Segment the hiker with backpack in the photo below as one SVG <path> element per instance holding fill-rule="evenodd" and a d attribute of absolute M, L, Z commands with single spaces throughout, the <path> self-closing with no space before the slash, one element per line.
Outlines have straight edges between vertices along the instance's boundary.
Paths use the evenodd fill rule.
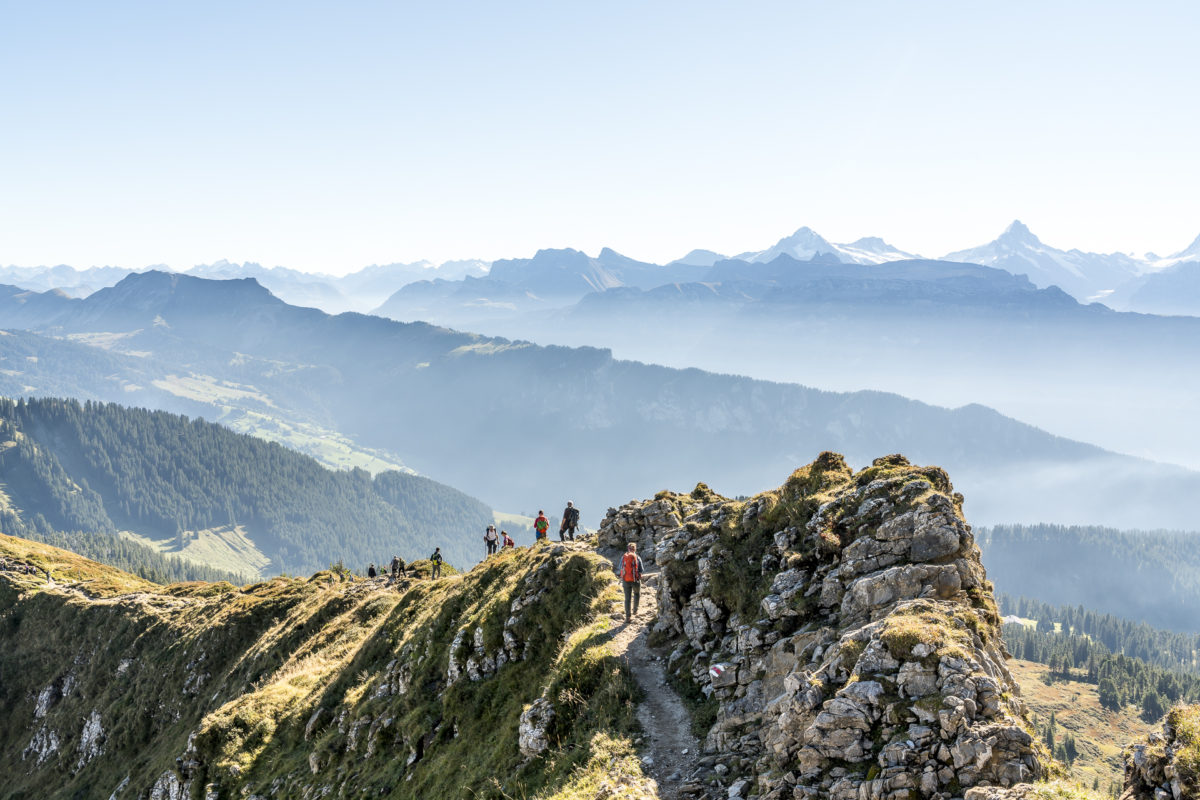
<path fill-rule="evenodd" d="M 435 550 L 429 559 L 431 563 L 431 578 L 436 579 L 440 577 L 442 565 L 444 560 L 439 547 L 435 547 Z"/>
<path fill-rule="evenodd" d="M 367 573 L 368 579 L 373 579 L 377 577 L 377 572 L 374 563 L 370 563 Z"/>
<path fill-rule="evenodd" d="M 572 502 L 568 501 L 562 516 L 562 521 L 560 525 L 560 541 L 564 541 L 568 539 L 575 541 L 575 533 L 579 520 L 579 510 L 573 506 Z"/>
<path fill-rule="evenodd" d="M 489 556 L 496 553 L 498 549 L 499 541 L 495 525 L 488 525 L 484 535 L 484 540 L 487 551 L 486 555 Z"/>
<path fill-rule="evenodd" d="M 404 567 L 404 562 L 400 559 L 398 555 L 394 555 L 390 565 L 391 578 L 394 582 L 398 578 L 400 573 Z"/>
<path fill-rule="evenodd" d="M 640 580 L 643 570 L 643 564 L 636 552 L 636 543 L 628 543 L 627 551 L 622 557 L 619 563 L 618 576 L 621 581 L 624 592 L 625 610 L 625 620 L 627 624 L 631 619 L 631 598 L 632 600 L 632 616 L 637 615 L 640 598 Z"/>
<path fill-rule="evenodd" d="M 510 537 L 507 531 L 502 530 L 500 533 L 502 541 L 502 546 L 505 548 L 513 548 L 515 544 L 514 540 Z"/>
<path fill-rule="evenodd" d="M 538 515 L 534 522 L 535 536 L 535 541 L 540 541 L 548 538 L 548 534 L 549 522 L 545 515 L 543 510 L 539 510 Z"/>

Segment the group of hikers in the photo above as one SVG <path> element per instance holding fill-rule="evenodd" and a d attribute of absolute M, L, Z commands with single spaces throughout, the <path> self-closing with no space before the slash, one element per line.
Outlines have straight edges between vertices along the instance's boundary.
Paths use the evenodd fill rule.
<path fill-rule="evenodd" d="M 408 567 L 404 559 L 394 554 L 390 564 L 390 577 L 393 582 L 406 575 Z M 440 576 L 444 559 L 438 546 L 429 558 L 431 565 L 431 576 L 434 580 Z M 367 578 L 372 579 L 382 576 L 388 577 L 387 570 L 377 569 L 375 563 L 370 563 L 367 572 Z"/>
<path fill-rule="evenodd" d="M 49 580 L 50 576 L 49 569 L 37 567 L 31 564 L 9 559 L 6 557 L 0 557 L 0 571 L 34 575 L 44 572 Z"/>
<path fill-rule="evenodd" d="M 616 568 L 617 574 L 624 590 L 624 608 L 626 623 L 637 615 L 640 602 L 640 582 L 644 568 L 635 543 L 629 543 Z M 515 548 L 515 542 L 506 530 L 497 531 L 495 524 L 489 524 L 483 536 L 486 549 L 486 557 L 495 554 L 502 548 Z M 560 541 L 574 541 L 579 522 L 579 510 L 569 500 L 562 516 L 559 531 Z M 539 510 L 534 522 L 535 543 L 548 539 L 549 521 L 543 510 Z M 434 580 L 440 577 L 444 559 L 438 546 L 429 558 L 431 565 L 431 576 Z M 390 564 L 391 581 L 395 581 L 406 573 L 406 563 L 398 555 L 394 555 Z M 381 573 L 372 562 L 368 569 L 367 576 L 372 579 L 379 577 Z"/>
<path fill-rule="evenodd" d="M 515 543 L 506 530 L 497 531 L 495 524 L 488 524 L 483 537 L 486 550 L 485 558 L 496 553 L 502 548 L 514 547 Z M 580 512 L 569 500 L 562 514 L 559 531 L 560 541 L 574 541 L 579 524 Z M 538 514 L 534 521 L 535 542 L 548 539 L 549 520 L 545 515 L 544 510 L 539 509 Z"/>

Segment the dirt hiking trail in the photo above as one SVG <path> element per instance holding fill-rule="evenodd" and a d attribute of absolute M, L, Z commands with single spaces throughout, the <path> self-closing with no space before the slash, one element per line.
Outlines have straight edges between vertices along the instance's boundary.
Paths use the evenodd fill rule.
<path fill-rule="evenodd" d="M 657 595 L 659 576 L 658 570 L 644 572 L 638 614 L 628 623 L 622 622 L 610 644 L 627 665 L 644 696 L 637 709 L 637 717 L 644 731 L 642 746 L 644 771 L 657 782 L 660 797 L 666 800 L 682 800 L 696 796 L 699 787 L 690 780 L 700 757 L 700 744 L 691 732 L 692 720 L 681 699 L 666 680 L 665 655 L 655 652 L 648 643 L 649 632 L 658 615 Z"/>

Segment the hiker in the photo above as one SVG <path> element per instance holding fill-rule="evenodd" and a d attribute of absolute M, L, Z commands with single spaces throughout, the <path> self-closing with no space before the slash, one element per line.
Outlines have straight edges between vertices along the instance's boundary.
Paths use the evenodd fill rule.
<path fill-rule="evenodd" d="M 640 580 L 643 570 L 643 564 L 636 552 L 636 544 L 631 542 L 621 560 L 618 575 L 623 585 L 625 605 L 625 620 L 627 624 L 631 619 L 631 597 L 632 599 L 632 615 L 637 615 L 640 598 Z"/>
<path fill-rule="evenodd" d="M 487 556 L 497 553 L 499 539 L 495 525 L 488 525 L 484 535 L 484 540 L 487 550 Z"/>
<path fill-rule="evenodd" d="M 575 541 L 575 533 L 579 520 L 579 510 L 573 506 L 572 502 L 568 501 L 566 507 L 563 512 L 562 519 L 560 526 L 560 541 L 564 541 L 569 538 L 571 541 Z"/>
<path fill-rule="evenodd" d="M 440 577 L 442 565 L 444 560 L 439 547 L 435 547 L 435 551 L 430 557 L 431 566 L 432 566 L 431 578 L 436 579 Z"/>
<path fill-rule="evenodd" d="M 370 563 L 367 573 L 368 579 L 373 579 L 377 577 L 377 571 L 374 563 Z"/>
<path fill-rule="evenodd" d="M 390 570 L 392 579 L 395 580 L 398 578 L 399 574 L 403 568 L 403 563 L 398 555 L 394 555 L 390 565 Z"/>
<path fill-rule="evenodd" d="M 534 522 L 535 534 L 535 541 L 540 541 L 547 538 L 548 534 L 549 521 L 545 516 L 544 511 L 539 509 L 537 517 Z"/>
<path fill-rule="evenodd" d="M 502 541 L 502 546 L 505 548 L 513 548 L 515 544 L 514 540 L 510 537 L 507 531 L 502 530 L 500 533 Z"/>

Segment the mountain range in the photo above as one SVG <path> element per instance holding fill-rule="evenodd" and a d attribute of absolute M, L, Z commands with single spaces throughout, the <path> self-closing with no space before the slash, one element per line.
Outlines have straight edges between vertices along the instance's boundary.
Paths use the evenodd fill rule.
<path fill-rule="evenodd" d="M 938 260 L 970 263 L 1001 268 L 1015 275 L 1025 275 L 1039 288 L 1057 286 L 1084 303 L 1095 300 L 1112 303 L 1115 309 L 1163 313 L 1150 297 L 1136 297 L 1135 290 L 1145 283 L 1156 284 L 1156 275 L 1180 264 L 1200 261 L 1200 236 L 1188 247 L 1164 258 L 1150 252 L 1141 257 L 1121 253 L 1099 254 L 1074 249 L 1064 250 L 1045 244 L 1025 225 L 1018 220 L 1013 222 L 993 242 L 944 255 Z M 921 260 L 920 256 L 902 250 L 877 237 L 865 237 L 851 243 L 831 243 L 810 228 L 803 227 L 764 250 L 746 252 L 730 257 L 708 250 L 694 250 L 671 264 L 709 266 L 727 260 L 755 263 L 770 262 L 782 254 L 804 262 L 819 255 L 832 256 L 847 264 L 879 264 L 896 261 Z M 1169 312 L 1200 314 L 1200 293 L 1192 292 L 1177 299 L 1173 307 L 1184 310 Z"/>
<path fill-rule="evenodd" d="M 317 307 L 331 313 L 373 310 L 403 286 L 422 281 L 463 282 L 471 292 L 469 279 L 488 276 L 502 284 L 517 286 L 544 301 L 624 285 L 647 289 L 673 282 L 695 280 L 696 269 L 725 261 L 768 264 L 782 254 L 803 262 L 818 256 L 831 256 L 843 263 L 868 265 L 923 259 L 873 236 L 847 243 L 831 243 L 810 227 L 802 227 L 766 248 L 729 257 L 710 250 L 696 249 L 665 265 L 641 262 L 604 247 L 595 259 L 572 249 L 545 250 L 528 259 L 448 261 L 438 265 L 425 261 L 369 266 L 343 276 L 225 261 L 198 265 L 183 272 L 199 277 L 220 278 L 252 277 L 288 303 Z M 1089 253 L 1076 249 L 1064 250 L 1045 244 L 1018 219 L 992 242 L 947 254 L 939 259 L 1001 268 L 1013 274 L 1026 276 L 1039 288 L 1057 286 L 1082 302 L 1101 301 L 1117 309 L 1159 313 L 1200 314 L 1200 293 L 1171 277 L 1158 289 L 1158 276 L 1180 265 L 1200 262 L 1200 236 L 1189 246 L 1169 256 Z M 81 297 L 112 284 L 136 270 L 111 266 L 80 269 L 60 265 L 52 267 L 0 266 L 0 282 L 40 291 L 58 288 Z M 1172 296 L 1170 303 L 1160 302 L 1160 296 Z"/>
<path fill-rule="evenodd" d="M 920 256 L 897 249 L 878 237 L 865 237 L 848 244 L 831 243 L 809 227 L 801 227 L 792 234 L 779 240 L 776 244 L 764 250 L 743 252 L 732 259 L 752 263 L 770 262 L 780 255 L 786 255 L 799 260 L 808 260 L 818 255 L 832 255 L 844 263 L 878 264 L 890 261 L 914 259 Z M 729 258 L 709 250 L 693 250 L 683 257 L 671 263 L 709 266 Z"/>
<path fill-rule="evenodd" d="M 584 509 L 584 524 L 649 481 L 689 485 L 705 475 L 728 494 L 742 493 L 769 474 L 791 469 L 808 453 L 835 446 L 857 464 L 900 449 L 956 470 L 981 522 L 1028 521 L 1178 527 L 1193 524 L 1186 498 L 1200 488 L 1200 475 L 1057 437 L 976 404 L 950 410 L 875 391 L 828 392 L 797 385 L 619 360 L 604 349 L 551 347 L 350 313 L 338 315 L 287 305 L 251 279 L 219 281 L 149 271 L 82 299 L 9 288 L 0 291 L 0 311 L 6 327 L 31 331 L 0 336 L 0 393 L 10 395 L 64 394 L 162 407 L 217 421 L 253 414 L 332 430 L 364 446 L 399 455 L 413 469 L 479 497 L 496 509 L 556 511 L 569 498 Z M 970 266 L 1002 282 L 1016 279 Z M 1049 305 L 1073 302 L 1050 293 Z M 1013 503 L 1013 485 L 1022 487 L 1020 504 Z"/>
<path fill-rule="evenodd" d="M 218 279 L 254 278 L 277 295 L 296 305 L 319 307 L 335 313 L 347 310 L 365 311 L 378 305 L 402 286 L 419 280 L 440 279 L 456 280 L 487 274 L 490 262 L 472 260 L 450 261 L 437 265 L 427 261 L 369 266 L 344 276 L 303 272 L 283 267 L 266 267 L 253 262 L 237 263 L 220 260 L 209 264 L 197 265 L 181 273 L 198 277 Z M 37 291 L 59 289 L 72 296 L 83 297 L 103 288 L 110 287 L 132 273 L 165 268 L 157 266 L 139 270 L 110 266 L 89 268 L 80 270 L 64 265 L 49 267 L 0 266 L 0 284 L 9 284 Z"/>
<path fill-rule="evenodd" d="M 783 253 L 768 263 L 725 259 L 707 267 L 684 264 L 660 269 L 692 269 L 691 277 L 664 274 L 656 287 L 653 269 L 639 264 L 635 286 L 611 260 L 592 259 L 577 251 L 542 251 L 522 266 L 530 276 L 573 267 L 625 284 L 600 291 L 577 288 L 576 296 L 538 294 L 534 283 L 515 286 L 492 276 L 460 282 L 423 282 L 402 288 L 375 312 L 399 320 L 425 320 L 452 327 L 542 343 L 610 347 L 619 357 L 845 390 L 877 388 L 945 406 L 982 403 L 1052 431 L 1144 457 L 1200 468 L 1200 427 L 1181 411 L 1200 393 L 1200 377 L 1178 367 L 1200 357 L 1200 319 L 1114 312 L 1101 304 L 1083 304 L 1055 286 L 1040 288 L 1030 279 L 998 268 L 958 262 L 915 260 L 870 265 L 846 264 L 830 253 L 800 261 Z M 1154 277 L 1187 276 L 1187 261 Z"/>

